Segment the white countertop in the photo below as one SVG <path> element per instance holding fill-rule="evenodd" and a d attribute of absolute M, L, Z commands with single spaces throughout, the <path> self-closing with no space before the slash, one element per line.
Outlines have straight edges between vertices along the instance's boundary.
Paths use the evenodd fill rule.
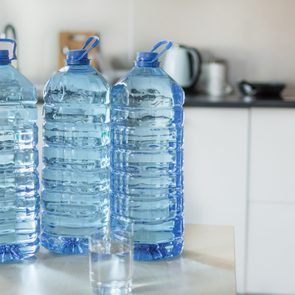
<path fill-rule="evenodd" d="M 134 288 L 132 294 L 157 295 L 157 294 L 182 295 L 210 294 L 227 295 L 236 294 L 233 227 L 227 226 L 187 225 L 185 235 L 185 248 L 183 254 L 180 258 L 172 260 L 155 262 L 135 262 L 134 269 Z M 88 275 L 88 256 L 58 256 L 50 254 L 47 250 L 41 249 L 37 259 L 17 264 L 8 264 L 0 265 L 0 295 L 91 295 L 91 290 Z"/>

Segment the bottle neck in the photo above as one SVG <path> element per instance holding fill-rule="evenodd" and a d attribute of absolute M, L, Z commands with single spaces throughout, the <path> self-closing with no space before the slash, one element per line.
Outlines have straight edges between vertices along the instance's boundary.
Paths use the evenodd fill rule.
<path fill-rule="evenodd" d="M 97 71 L 88 63 L 86 64 L 68 64 L 62 69 L 60 70 L 63 71 L 75 73 L 88 73 L 92 72 L 94 73 Z"/>
<path fill-rule="evenodd" d="M 12 63 L 8 60 L 9 61 L 3 60 L 0 59 L 0 66 L 6 66 L 11 64 Z"/>
<path fill-rule="evenodd" d="M 160 76 L 165 75 L 165 74 L 162 68 L 158 66 L 157 67 L 153 67 L 149 66 L 148 67 L 140 66 L 135 65 L 132 70 L 131 69 L 130 75 L 135 76 L 139 75 L 139 76 L 143 75 L 144 76 Z"/>
<path fill-rule="evenodd" d="M 141 68 L 159 68 L 160 63 L 158 61 L 151 63 L 141 61 L 139 62 L 136 61 L 135 64 L 136 67 Z"/>
<path fill-rule="evenodd" d="M 87 58 L 85 58 L 81 60 L 69 59 L 66 60 L 66 65 L 69 66 L 86 66 L 90 65 L 90 60 Z"/>

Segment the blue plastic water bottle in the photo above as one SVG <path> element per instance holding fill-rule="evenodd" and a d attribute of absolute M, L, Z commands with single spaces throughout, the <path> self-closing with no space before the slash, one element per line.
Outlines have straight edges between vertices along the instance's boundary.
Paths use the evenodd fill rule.
<path fill-rule="evenodd" d="M 38 163 L 38 152 L 36 147 L 38 139 L 37 116 L 36 104 L 37 100 L 36 92 L 31 82 L 29 81 L 11 65 L 11 61 L 16 59 L 16 41 L 9 39 L 0 39 L 0 43 L 9 43 L 13 44 L 13 55 L 10 59 L 8 50 L 0 50 L 0 262 L 18 261 L 33 256 L 37 253 L 39 246 L 39 196 L 38 192 L 39 186 L 39 182 L 37 169 Z"/>
<path fill-rule="evenodd" d="M 109 185 L 110 181 L 109 170 L 110 161 L 109 156 L 110 133 L 109 126 L 109 86 L 100 73 L 90 65 L 90 61 L 87 53 L 99 43 L 98 37 L 90 37 L 81 50 L 69 50 L 66 59 L 66 66 L 53 75 L 45 87 L 44 94 L 44 111 L 45 117 L 43 159 L 44 164 L 43 175 L 43 181 L 44 189 L 42 193 L 42 245 L 55 253 L 74 254 L 83 254 L 88 252 L 88 236 L 97 229 L 103 229 L 108 225 L 109 205 Z"/>
<path fill-rule="evenodd" d="M 127 228 L 130 223 L 134 223 L 135 239 L 135 258 L 139 260 L 154 260 L 178 256 L 182 252 L 183 246 L 183 113 L 184 93 L 181 87 L 159 67 L 159 57 L 173 45 L 171 41 L 161 41 L 154 46 L 150 52 L 138 52 L 134 68 L 120 81 L 112 88 L 111 95 L 111 224 L 115 227 Z M 155 52 L 161 45 L 167 45 L 160 53 Z"/>

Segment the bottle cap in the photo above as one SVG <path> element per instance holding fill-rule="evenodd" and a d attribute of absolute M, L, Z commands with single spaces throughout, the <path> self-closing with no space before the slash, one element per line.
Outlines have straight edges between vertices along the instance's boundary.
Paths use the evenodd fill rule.
<path fill-rule="evenodd" d="M 0 43 L 2 42 L 9 43 L 13 44 L 13 55 L 10 59 L 9 54 L 9 50 L 0 50 L 0 65 L 5 65 L 10 64 L 12 60 L 16 60 L 16 42 L 14 40 L 5 38 L 4 39 L 0 39 Z"/>
<path fill-rule="evenodd" d="M 138 52 L 136 58 L 136 65 L 140 67 L 155 67 L 159 66 L 158 55 L 157 53 L 153 52 Z"/>
<path fill-rule="evenodd" d="M 84 50 L 69 50 L 67 53 L 66 57 L 66 61 L 67 65 L 82 65 L 89 64 L 90 62 L 87 52 Z"/>

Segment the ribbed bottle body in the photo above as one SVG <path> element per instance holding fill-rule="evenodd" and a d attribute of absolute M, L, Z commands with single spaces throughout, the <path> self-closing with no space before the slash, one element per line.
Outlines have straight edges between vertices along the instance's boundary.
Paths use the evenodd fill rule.
<path fill-rule="evenodd" d="M 103 77 L 89 66 L 74 66 L 64 68 L 50 79 L 45 88 L 44 120 L 43 177 L 42 210 L 42 245 L 54 252 L 68 254 L 85 254 L 88 250 L 88 236 L 94 231 L 100 228 L 105 229 L 107 225 L 109 216 L 109 153 L 110 136 L 109 125 L 109 87 Z"/>
<path fill-rule="evenodd" d="M 39 247 L 39 178 L 37 170 L 38 164 L 38 153 L 37 149 L 38 137 L 36 101 L 36 93 L 32 84 L 15 69 L 10 65 L 0 66 L 0 181 L 0 262 L 18 261 L 35 255 Z"/>
<path fill-rule="evenodd" d="M 125 78 L 113 87 L 111 94 L 111 217 L 113 226 L 127 227 L 130 222 L 134 223 L 135 239 L 135 258 L 141 260 L 150 260 L 167 258 L 179 255 L 183 247 L 183 106 L 184 95 L 181 88 L 163 71 L 159 68 L 145 68 L 135 67 Z"/>

